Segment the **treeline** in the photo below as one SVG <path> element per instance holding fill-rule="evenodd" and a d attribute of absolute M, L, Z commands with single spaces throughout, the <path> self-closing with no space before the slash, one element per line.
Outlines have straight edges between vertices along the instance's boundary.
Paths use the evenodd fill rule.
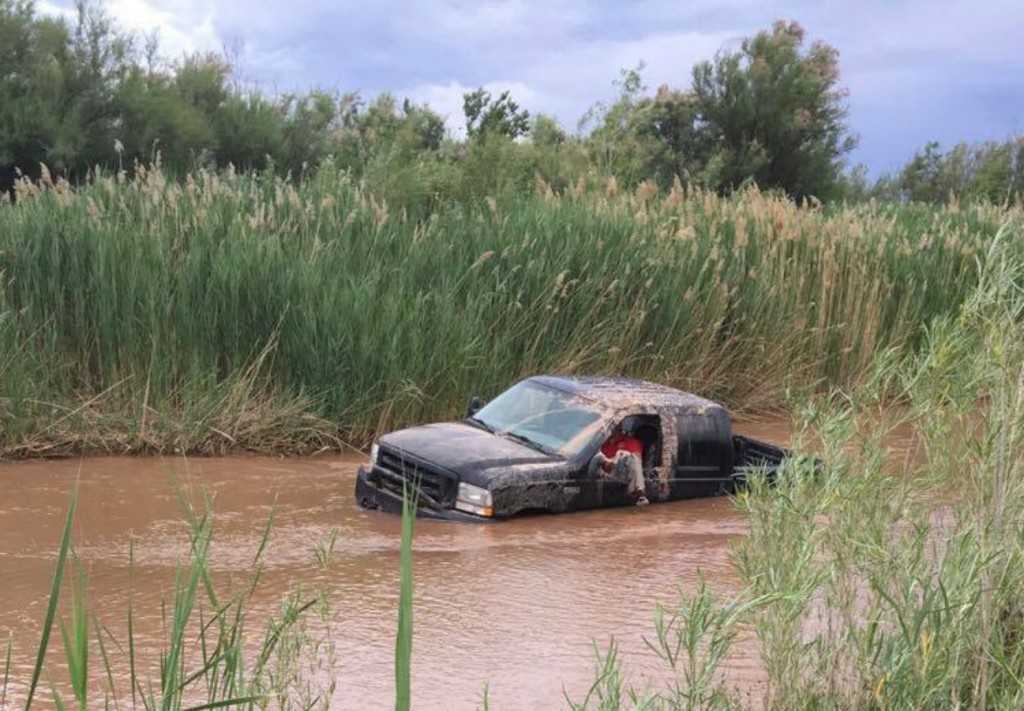
<path fill-rule="evenodd" d="M 983 200 L 998 204 L 1020 200 L 1024 194 L 1024 136 L 1011 140 L 976 144 L 960 143 L 944 152 L 938 142 L 930 142 L 897 174 L 884 176 L 871 187 L 867 194 L 881 199 L 902 200 L 937 203 L 949 200 L 972 201 Z"/>
<path fill-rule="evenodd" d="M 676 184 L 728 193 L 750 183 L 800 199 L 860 199 L 870 197 L 938 202 L 954 197 L 1004 202 L 1022 195 L 1022 142 L 957 147 L 945 154 L 931 143 L 899 173 L 869 184 L 862 169 L 850 170 L 845 159 L 856 142 L 847 125 L 846 90 L 839 85 L 838 52 L 822 42 L 810 42 L 797 22 L 780 22 L 694 68 L 687 90 L 663 86 L 652 92 L 643 85 L 642 67 L 623 71 L 616 101 L 594 106 L 571 133 L 550 116 L 529 114 L 506 92 L 496 97 L 481 89 L 464 96 L 466 138 L 451 137 L 441 116 L 427 106 L 383 94 L 367 101 L 358 95 L 315 92 L 270 96 L 239 84 L 225 56 L 196 53 L 169 64 L 161 59 L 154 40 L 119 30 L 99 4 L 81 0 L 74 21 L 39 14 L 29 0 L 0 0 L 0 189 L 9 190 L 19 173 L 38 178 L 42 167 L 76 184 L 95 168 L 132 171 L 134 165 L 160 162 L 166 174 L 179 175 L 202 168 L 271 171 L 297 180 L 329 160 L 396 205 L 426 213 L 439 203 L 532 190 L 539 180 L 556 193 L 572 189 L 584 178 L 604 180 L 611 176 L 625 189 L 647 181 L 666 189 Z"/>

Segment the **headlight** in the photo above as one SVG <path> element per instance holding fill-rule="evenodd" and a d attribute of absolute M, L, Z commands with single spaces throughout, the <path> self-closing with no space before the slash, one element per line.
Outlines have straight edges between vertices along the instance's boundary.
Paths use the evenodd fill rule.
<path fill-rule="evenodd" d="M 379 452 L 379 444 L 376 442 L 374 442 L 371 447 L 370 452 L 370 462 L 371 466 L 375 466 L 377 463 Z"/>
<path fill-rule="evenodd" d="M 490 507 L 492 504 L 492 499 L 491 492 L 483 488 L 472 485 L 464 482 L 460 482 L 458 488 L 458 500 L 477 505 Z"/>
<path fill-rule="evenodd" d="M 491 492 L 483 488 L 466 483 L 460 481 L 455 508 L 458 510 L 485 517 L 493 516 L 493 502 Z"/>

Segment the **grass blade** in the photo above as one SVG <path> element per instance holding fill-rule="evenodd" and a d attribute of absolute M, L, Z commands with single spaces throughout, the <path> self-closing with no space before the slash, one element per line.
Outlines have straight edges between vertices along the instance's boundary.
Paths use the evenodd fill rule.
<path fill-rule="evenodd" d="M 133 710 L 137 705 L 137 697 L 142 691 L 136 670 L 136 660 L 134 638 L 133 592 L 134 586 L 134 537 L 129 537 L 129 587 L 127 615 L 127 637 L 130 681 Z"/>
<path fill-rule="evenodd" d="M 260 696 L 247 696 L 211 702 L 196 706 L 188 707 L 181 711 L 205 711 L 209 709 L 225 708 L 237 706 L 240 707 L 247 704 L 251 704 L 260 700 Z"/>
<path fill-rule="evenodd" d="M 113 670 L 103 638 L 104 633 L 118 646 L 116 641 L 110 633 L 110 632 L 101 626 L 98 620 L 94 617 L 93 621 L 94 625 L 94 632 L 103 666 L 107 679 L 110 697 L 109 695 L 104 704 L 108 708 L 112 697 L 115 711 L 118 711 L 119 707 L 118 697 L 115 686 L 113 676 Z"/>
<path fill-rule="evenodd" d="M 414 535 L 416 502 L 409 494 L 408 490 L 403 490 L 403 501 L 400 556 L 400 587 L 397 632 L 395 654 L 396 711 L 409 711 L 411 704 L 411 663 L 413 628 L 413 615 L 412 544 Z"/>
<path fill-rule="evenodd" d="M 8 639 L 7 648 L 5 659 L 4 672 L 2 687 L 0 687 L 0 708 L 6 708 L 6 698 L 10 675 L 13 634 L 11 634 Z"/>
<path fill-rule="evenodd" d="M 32 676 L 25 704 L 25 711 L 29 711 L 40 679 L 58 602 L 65 566 L 69 555 L 72 532 L 78 498 L 79 479 L 76 477 L 72 490 L 70 503 L 66 517 L 64 530 L 51 588 L 50 595 Z"/>

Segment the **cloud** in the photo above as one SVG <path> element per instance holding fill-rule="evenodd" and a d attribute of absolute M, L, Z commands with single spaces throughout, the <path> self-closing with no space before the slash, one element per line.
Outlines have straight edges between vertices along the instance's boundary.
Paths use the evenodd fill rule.
<path fill-rule="evenodd" d="M 652 90 L 663 84 L 680 87 L 689 85 L 692 67 L 698 62 L 709 57 L 736 33 L 730 31 L 713 33 L 689 32 L 655 34 L 631 40 L 610 42 L 606 41 L 580 44 L 562 51 L 554 51 L 526 67 L 522 75 L 524 81 L 537 88 L 539 93 L 552 99 L 547 109 L 572 126 L 595 101 L 613 99 L 618 91 L 612 83 L 620 78 L 621 70 L 634 68 L 643 63 L 644 67 L 642 74 L 645 84 Z"/>
<path fill-rule="evenodd" d="M 526 0 L 486 0 L 478 2 L 471 0 L 443 0 L 429 5 L 418 5 L 419 12 L 414 13 L 415 27 L 427 32 L 434 38 L 440 37 L 452 40 L 485 42 L 489 39 L 499 37 L 506 41 L 511 37 L 526 37 L 535 38 L 539 35 L 563 34 L 572 27 L 577 27 L 586 20 L 585 8 L 575 3 L 559 2 L 530 2 Z"/>
<path fill-rule="evenodd" d="M 146 33 L 155 30 L 165 54 L 172 57 L 199 51 L 217 51 L 222 47 L 213 25 L 213 13 L 198 3 L 137 0 L 112 0 L 108 6 L 112 17 L 125 29 L 141 33 Z"/>
<path fill-rule="evenodd" d="M 186 54 L 201 51 L 218 51 L 222 46 L 213 25 L 213 12 L 206 3 L 189 0 L 110 0 L 102 6 L 120 29 L 141 35 L 156 33 L 162 54 L 170 58 L 176 58 Z M 36 4 L 36 9 L 41 13 L 74 22 L 77 16 L 73 2 L 65 0 L 44 0 Z"/>
<path fill-rule="evenodd" d="M 985 2 L 905 0 L 895 3 L 873 0 L 845 28 L 829 17 L 817 18 L 811 29 L 822 23 L 841 50 L 842 81 L 850 90 L 851 124 L 861 137 L 860 147 L 851 158 L 866 163 L 875 175 L 896 169 L 929 140 L 939 140 L 946 148 L 959 141 L 1003 140 L 1024 127 L 1024 54 L 1019 49 L 1019 38 L 1024 32 L 1024 16 L 1018 0 L 989 0 Z"/>
<path fill-rule="evenodd" d="M 46 0 L 42 0 L 35 3 L 35 9 L 42 14 L 52 17 L 61 18 L 68 21 L 73 21 L 76 15 L 74 8 L 70 6 L 63 6 Z"/>

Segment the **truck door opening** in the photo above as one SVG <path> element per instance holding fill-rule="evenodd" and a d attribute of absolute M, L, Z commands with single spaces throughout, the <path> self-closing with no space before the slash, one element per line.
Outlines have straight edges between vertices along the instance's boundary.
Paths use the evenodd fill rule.
<path fill-rule="evenodd" d="M 635 435 L 641 442 L 643 446 L 642 468 L 646 473 L 662 466 L 662 440 L 660 415 L 636 415 L 631 418 L 636 422 Z"/>

